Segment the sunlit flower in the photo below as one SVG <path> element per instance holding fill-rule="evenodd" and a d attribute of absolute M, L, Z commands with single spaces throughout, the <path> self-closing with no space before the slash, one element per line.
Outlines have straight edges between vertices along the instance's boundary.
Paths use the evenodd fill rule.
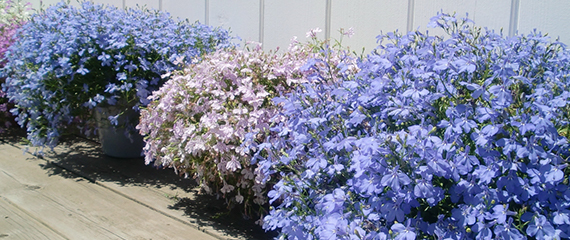
<path fill-rule="evenodd" d="M 83 1 L 77 6 L 62 1 L 34 14 L 15 36 L 12 46 L 6 53 L 6 66 L 0 71 L 0 75 L 6 77 L 6 82 L 3 86 L 8 98 L 18 107 L 14 112 L 17 117 L 19 125 L 28 130 L 28 138 L 32 146 L 53 147 L 58 143 L 59 134 L 49 134 L 55 132 L 63 132 L 67 129 L 75 129 L 69 124 L 79 124 L 84 133 L 93 129 L 91 109 L 105 105 L 121 105 L 125 110 L 129 108 L 137 109 L 149 103 L 148 96 L 165 82 L 160 75 L 182 68 L 171 60 L 171 56 L 176 55 L 178 60 L 192 61 L 204 53 L 231 46 L 230 37 L 225 30 L 196 23 L 181 22 L 174 20 L 168 13 L 139 8 L 120 9 L 112 6 L 96 4 L 89 1 Z M 127 123 L 126 129 L 132 129 L 134 123 Z"/>
<path fill-rule="evenodd" d="M 568 112 L 570 104 L 570 52 L 562 43 L 550 41 L 536 31 L 524 36 L 505 37 L 501 34 L 473 26 L 471 20 L 440 13 L 430 25 L 442 28 L 447 36 L 433 36 L 417 31 L 404 34 L 393 32 L 378 37 L 379 46 L 365 58 L 358 60 L 359 73 L 349 72 L 336 80 L 328 72 L 346 68 L 343 64 L 328 64 L 329 56 L 310 60 L 302 68 L 309 70 L 327 66 L 329 71 L 316 71 L 309 78 L 319 80 L 304 84 L 290 93 L 273 99 L 280 107 L 270 135 L 251 160 L 258 163 L 257 179 L 276 181 L 268 194 L 273 208 L 264 219 L 264 229 L 280 229 L 280 237 L 294 239 L 406 239 L 426 238 L 449 239 L 560 239 L 569 237 L 570 225 L 568 219 L 570 195 L 567 172 L 570 153 Z M 344 220 L 351 230 L 344 231 Z"/>

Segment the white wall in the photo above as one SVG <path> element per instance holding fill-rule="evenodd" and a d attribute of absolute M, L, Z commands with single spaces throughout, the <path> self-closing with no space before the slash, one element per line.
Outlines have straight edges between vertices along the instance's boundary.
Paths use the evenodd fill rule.
<path fill-rule="evenodd" d="M 354 37 L 350 39 L 344 38 L 342 43 L 356 51 L 365 47 L 367 52 L 376 47 L 376 36 L 383 32 L 389 32 L 397 29 L 401 32 L 419 29 L 425 31 L 430 18 L 442 10 L 449 13 L 456 12 L 460 17 L 469 12 L 469 17 L 475 21 L 476 25 L 488 27 L 512 35 L 517 32 L 525 34 L 536 28 L 554 38 L 559 37 L 563 42 L 570 43 L 570 2 L 565 0 L 367 0 L 93 0 L 98 3 L 113 4 L 119 7 L 133 7 L 138 4 L 170 12 L 173 16 L 231 29 L 233 33 L 245 40 L 262 42 L 265 49 L 286 48 L 293 35 L 304 41 L 306 31 L 317 27 L 324 30 L 319 37 L 339 38 L 338 29 L 352 27 L 355 31 Z M 30 0 L 34 8 L 38 8 L 41 1 L 44 6 L 56 3 L 59 0 Z"/>

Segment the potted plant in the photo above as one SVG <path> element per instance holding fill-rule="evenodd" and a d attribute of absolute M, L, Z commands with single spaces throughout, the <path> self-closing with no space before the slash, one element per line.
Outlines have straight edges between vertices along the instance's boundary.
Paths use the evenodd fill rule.
<path fill-rule="evenodd" d="M 12 43 L 14 41 L 12 37 L 20 26 L 23 25 L 31 13 L 30 4 L 20 0 L 0 0 L 0 11 L 3 11 L 0 15 L 0 67 L 4 66 L 4 54 Z M 9 112 L 9 110 L 12 106 L 8 101 L 5 93 L 0 89 L 0 133 L 2 133 L 13 124 L 13 118 Z M 4 78 L 0 78 L 0 85 L 4 83 Z"/>
<path fill-rule="evenodd" d="M 316 31 L 308 33 L 314 42 L 303 44 L 294 39 L 288 50 L 283 52 L 262 50 L 259 44 L 251 43 L 244 49 L 220 50 L 205 56 L 200 63 L 190 65 L 180 71 L 173 72 L 163 87 L 152 94 L 150 104 L 141 111 L 141 121 L 137 127 L 145 137 L 146 145 L 144 149 L 146 163 L 175 169 L 179 174 L 195 178 L 204 192 L 217 195 L 226 199 L 229 207 L 240 206 L 248 216 L 264 213 L 267 202 L 266 184 L 256 178 L 257 161 L 252 161 L 254 151 L 258 146 L 250 146 L 267 138 L 277 107 L 271 99 L 292 90 L 297 86 L 320 79 L 310 78 L 317 72 L 334 69 L 343 61 L 342 56 L 328 47 L 327 43 L 316 39 Z M 303 67 L 312 59 L 325 54 L 330 58 L 319 63 L 320 68 L 309 68 Z M 353 70 L 357 68 L 346 61 L 345 65 Z"/>
<path fill-rule="evenodd" d="M 97 128 L 93 120 L 95 113 L 107 121 L 99 124 L 99 128 L 109 125 L 130 129 L 136 124 L 137 117 L 127 116 L 131 121 L 121 121 L 121 116 L 130 109 L 138 112 L 139 107 L 147 105 L 149 101 L 147 97 L 164 83 L 160 75 L 180 68 L 183 63 L 189 63 L 199 58 L 202 54 L 221 48 L 231 46 L 229 33 L 224 30 L 186 21 L 173 20 L 168 13 L 140 8 L 119 9 L 115 7 L 82 1 L 77 8 L 66 2 L 60 2 L 32 16 L 30 21 L 18 32 L 16 41 L 6 53 L 6 66 L 1 70 L 6 79 L 4 89 L 9 99 L 15 103 L 18 124 L 27 129 L 29 140 L 32 146 L 53 147 L 57 145 L 60 136 L 77 126 L 87 135 Z M 122 130 L 121 133 L 131 134 L 136 132 Z M 105 111 L 100 108 L 113 107 Z"/>
<path fill-rule="evenodd" d="M 273 133 L 259 153 L 269 156 L 259 162 L 259 173 L 268 176 L 277 175 L 281 177 L 268 194 L 273 208 L 265 218 L 264 228 L 268 230 L 280 229 L 280 238 L 285 239 L 565 239 L 570 236 L 570 190 L 568 181 L 570 152 L 570 53 L 565 44 L 550 39 L 535 31 L 523 36 L 506 37 L 500 33 L 474 26 L 470 20 L 447 14 L 440 14 L 432 19 L 432 25 L 448 33 L 444 36 L 433 36 L 417 31 L 402 34 L 395 32 L 380 36 L 378 48 L 359 63 L 360 73 L 348 75 L 334 84 L 308 84 L 281 99 L 283 106 L 279 114 L 287 119 L 272 129 Z"/>

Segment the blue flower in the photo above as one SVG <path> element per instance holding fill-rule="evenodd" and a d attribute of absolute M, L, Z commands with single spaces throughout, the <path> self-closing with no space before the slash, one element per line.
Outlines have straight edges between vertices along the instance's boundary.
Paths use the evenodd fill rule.
<path fill-rule="evenodd" d="M 553 213 L 553 217 L 552 221 L 554 224 L 561 225 L 565 224 L 570 225 L 570 210 L 568 209 L 570 205 L 567 203 L 562 203 L 558 202 L 554 204 L 555 213 L 554 211 Z"/>
<path fill-rule="evenodd" d="M 385 216 L 384 217 L 387 221 L 391 222 L 395 220 L 401 222 L 405 220 L 405 213 L 403 209 L 402 210 L 403 199 L 396 199 L 392 198 L 392 199 L 386 201 L 381 205 L 380 210 Z"/>
<path fill-rule="evenodd" d="M 410 226 L 411 222 L 410 218 L 406 221 L 406 225 L 400 224 L 402 223 L 397 223 L 392 226 L 391 229 L 396 235 L 394 239 L 399 240 L 415 240 L 416 238 L 416 234 L 413 227 Z"/>
<path fill-rule="evenodd" d="M 338 239 L 339 237 L 347 234 L 348 226 L 348 222 L 341 214 L 337 213 L 332 213 L 326 217 L 322 223 L 321 227 L 319 230 L 319 239 Z"/>
<path fill-rule="evenodd" d="M 475 177 L 479 179 L 479 184 L 487 184 L 491 182 L 493 178 L 495 178 L 499 172 L 499 167 L 495 164 L 490 164 L 486 166 L 484 165 L 479 165 L 475 170 L 473 173 Z"/>
<path fill-rule="evenodd" d="M 526 239 L 520 232 L 520 231 L 513 226 L 512 222 L 513 222 L 512 218 L 509 218 L 507 222 L 495 226 L 494 231 L 495 235 L 501 238 L 502 239 L 506 239 L 519 240 Z"/>
<path fill-rule="evenodd" d="M 343 205 L 346 197 L 344 191 L 340 189 L 335 189 L 332 194 L 328 194 L 324 196 L 323 201 L 324 201 L 323 206 L 324 210 L 329 213 L 335 211 Z"/>
<path fill-rule="evenodd" d="M 549 239 L 555 237 L 556 233 L 556 232 L 553 226 L 547 220 L 545 216 L 539 214 L 539 215 L 534 216 L 531 221 L 527 228 L 526 232 L 529 236 L 533 236 L 537 239 Z"/>
<path fill-rule="evenodd" d="M 570 99 L 570 52 L 563 43 L 548 41 L 538 32 L 510 37 L 473 26 L 470 20 L 442 13 L 432 19 L 432 25 L 442 28 L 446 36 L 433 36 L 418 31 L 405 33 L 387 33 L 378 37 L 379 46 L 367 56 L 357 60 L 359 72 L 352 75 L 342 74 L 335 76 L 315 70 L 327 59 L 314 59 L 306 70 L 312 70 L 306 84 L 280 98 L 281 108 L 275 123 L 280 131 L 272 134 L 263 153 L 269 156 L 258 162 L 277 182 L 272 192 L 273 206 L 292 215 L 276 214 L 268 218 L 278 217 L 289 220 L 298 215 L 296 224 L 308 232 L 321 228 L 322 221 L 310 222 L 309 218 L 323 219 L 340 214 L 355 231 L 326 237 L 360 239 L 367 236 L 410 239 L 420 238 L 457 239 L 514 239 L 564 237 L 570 232 L 568 202 L 570 198 L 567 173 L 567 161 L 570 155 L 568 103 Z M 344 198 L 334 198 L 336 189 L 342 189 Z M 291 236 L 288 228 L 282 228 L 281 237 Z M 344 166 L 337 170 L 335 164 Z"/>
<path fill-rule="evenodd" d="M 109 116 L 108 118 L 111 124 L 115 126 L 118 126 L 119 125 L 118 121 L 118 117 L 119 119 L 120 115 L 115 115 L 113 116 Z"/>
<path fill-rule="evenodd" d="M 168 13 L 143 9 L 120 9 L 112 6 L 96 4 L 89 1 L 82 1 L 77 5 L 70 5 L 64 0 L 33 15 L 16 35 L 14 43 L 6 53 L 6 66 L 0 70 L 0 75 L 7 77 L 3 88 L 10 99 L 18 107 L 18 123 L 28 131 L 28 138 L 34 146 L 55 147 L 60 135 L 49 133 L 65 131 L 70 123 L 80 124 L 79 128 L 90 132 L 92 108 L 106 104 L 123 104 L 125 108 L 144 106 L 148 103 L 148 94 L 157 89 L 166 81 L 160 77 L 167 72 L 180 69 L 181 65 L 174 64 L 168 61 L 173 52 L 184 56 L 188 64 L 197 59 L 204 53 L 211 52 L 223 46 L 231 46 L 229 33 L 222 29 L 216 29 L 197 23 L 193 24 L 172 19 Z M 155 84 L 139 85 L 143 80 Z M 27 114 L 33 114 L 35 118 L 27 118 Z"/>
<path fill-rule="evenodd" d="M 103 53 L 103 54 L 98 56 L 97 59 L 101 61 L 101 66 L 110 66 L 112 61 L 113 60 L 109 54 Z"/>
<path fill-rule="evenodd" d="M 486 214 L 485 218 L 489 220 L 494 220 L 498 222 L 496 223 L 502 224 L 506 223 L 507 217 L 511 215 L 515 215 L 515 212 L 511 211 L 508 210 L 509 205 L 507 204 L 505 205 L 496 205 L 492 208 L 493 212 L 492 213 L 488 212 Z"/>
<path fill-rule="evenodd" d="M 403 185 L 407 185 L 411 183 L 411 179 L 405 174 L 400 171 L 398 166 L 395 167 L 389 170 L 382 178 L 379 183 L 383 186 L 387 186 L 390 187 L 395 191 L 399 191 Z"/>

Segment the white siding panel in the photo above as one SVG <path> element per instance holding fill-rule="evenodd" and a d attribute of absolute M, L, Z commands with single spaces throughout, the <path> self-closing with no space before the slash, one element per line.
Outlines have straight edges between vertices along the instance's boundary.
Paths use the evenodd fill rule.
<path fill-rule="evenodd" d="M 198 21 L 202 23 L 206 23 L 205 14 L 205 0 L 162 0 L 162 9 L 168 12 L 175 18 L 187 19 L 191 22 L 195 22 Z"/>
<path fill-rule="evenodd" d="M 160 8 L 158 0 L 125 0 L 125 6 L 127 7 L 136 8 L 137 6 L 137 5 L 142 7 L 144 6 L 149 9 L 153 9 L 157 10 Z M 118 0 L 116 4 L 120 4 Z"/>
<path fill-rule="evenodd" d="M 279 46 L 285 50 L 289 45 L 290 41 L 293 36 L 297 36 L 299 41 L 303 41 L 307 40 L 305 36 L 306 32 L 317 27 L 323 30 L 317 37 L 324 38 L 326 7 L 326 1 L 322 0 L 265 0 L 265 9 L 263 45 L 264 50 L 274 49 Z"/>
<path fill-rule="evenodd" d="M 38 10 L 40 7 L 41 0 L 29 0 L 28 2 L 30 3 L 32 8 L 36 10 Z"/>
<path fill-rule="evenodd" d="M 536 29 L 544 34 L 545 32 L 554 39 L 560 36 L 560 40 L 570 45 L 570 1 L 566 0 L 545 0 L 543 1 L 521 1 L 520 5 L 519 22 L 519 34 L 528 34 L 534 29 Z"/>
<path fill-rule="evenodd" d="M 39 10 L 40 8 L 40 4 L 42 5 L 44 9 L 52 5 L 54 5 L 62 1 L 60 0 L 28 0 L 29 3 L 31 3 L 33 9 Z M 104 4 L 111 5 L 115 6 L 119 8 L 122 8 L 122 0 L 116 1 L 118 0 L 99 0 L 95 1 L 92 1 L 98 4 Z M 80 4 L 76 1 L 72 0 L 73 1 L 70 1 L 71 5 L 75 6 L 79 6 Z"/>
<path fill-rule="evenodd" d="M 502 30 L 506 35 L 509 29 L 511 5 L 511 1 L 503 0 L 479 0 L 474 4 L 473 9 L 467 9 L 470 17 L 475 23 L 475 25 L 483 27 L 487 27 L 496 31 Z"/>
<path fill-rule="evenodd" d="M 96 0 L 98 1 L 93 1 L 99 4 L 110 5 L 114 6 L 121 9 L 123 8 L 123 1 L 113 0 Z M 73 1 L 72 2 L 73 4 Z"/>
<path fill-rule="evenodd" d="M 213 26 L 219 26 L 231 30 L 231 35 L 237 35 L 245 41 L 259 41 L 259 38 L 260 0 L 217 0 L 215 1 L 210 1 L 210 11 L 209 18 L 210 16 L 209 24 Z"/>
<path fill-rule="evenodd" d="M 467 12 L 470 18 L 474 21 L 477 26 L 486 27 L 498 31 L 502 29 L 505 34 L 507 34 L 509 25 L 511 5 L 511 1 L 505 0 L 415 0 L 414 13 L 413 20 L 414 18 L 414 29 L 418 28 L 422 31 L 428 30 L 436 34 L 443 34 L 443 31 L 436 31 L 427 27 L 431 17 L 435 16 L 438 12 L 442 11 L 446 13 L 456 13 L 456 16 L 464 18 Z"/>
<path fill-rule="evenodd" d="M 461 17 L 468 13 L 478 26 L 488 27 L 495 30 L 503 29 L 505 35 L 510 32 L 509 26 L 523 34 L 527 34 L 535 28 L 555 38 L 560 37 L 563 42 L 570 43 L 570 0 L 398 0 L 93 0 L 98 3 L 112 4 L 118 7 L 134 7 L 138 4 L 145 5 L 149 8 L 160 9 L 170 12 L 172 16 L 231 29 L 233 34 L 241 37 L 245 40 L 263 41 L 265 50 L 273 49 L 277 47 L 286 48 L 293 36 L 297 36 L 301 42 L 305 40 L 305 32 L 317 27 L 324 30 L 319 36 L 324 39 L 326 28 L 330 26 L 328 35 L 338 39 L 340 28 L 354 28 L 355 36 L 350 39 L 344 38 L 343 43 L 357 52 L 364 46 L 367 53 L 376 46 L 376 36 L 383 32 L 398 30 L 403 33 L 409 29 L 429 30 L 433 34 L 444 34 L 426 27 L 430 18 L 440 11 L 451 13 L 455 12 Z M 33 8 L 39 9 L 42 2 L 44 7 L 60 2 L 60 0 L 29 0 Z M 330 12 L 327 16 L 327 2 L 330 3 Z M 72 4 L 77 5 L 76 1 L 72 0 Z M 511 22 L 511 14 L 514 18 Z"/>
<path fill-rule="evenodd" d="M 365 48 L 364 53 L 367 54 L 377 46 L 376 41 L 376 37 L 382 33 L 392 32 L 396 30 L 405 31 L 407 23 L 407 16 L 408 2 L 401 0 L 333 0 L 332 4 L 331 29 L 331 38 L 336 39 L 340 37 L 338 30 L 343 27 L 346 30 L 351 27 L 354 29 L 355 33 L 352 38 L 343 37 L 342 42 L 344 46 L 348 46 L 354 51 L 361 53 L 363 47 Z"/>
<path fill-rule="evenodd" d="M 29 0 L 28 2 L 30 3 L 32 8 L 35 9 L 39 9 L 40 5 L 40 2 L 42 1 L 38 0 Z"/>
<path fill-rule="evenodd" d="M 51 5 L 53 5 L 61 1 L 59 0 L 29 0 L 29 1 L 32 5 L 33 8 L 39 10 L 40 8 L 41 5 L 44 9 Z"/>

